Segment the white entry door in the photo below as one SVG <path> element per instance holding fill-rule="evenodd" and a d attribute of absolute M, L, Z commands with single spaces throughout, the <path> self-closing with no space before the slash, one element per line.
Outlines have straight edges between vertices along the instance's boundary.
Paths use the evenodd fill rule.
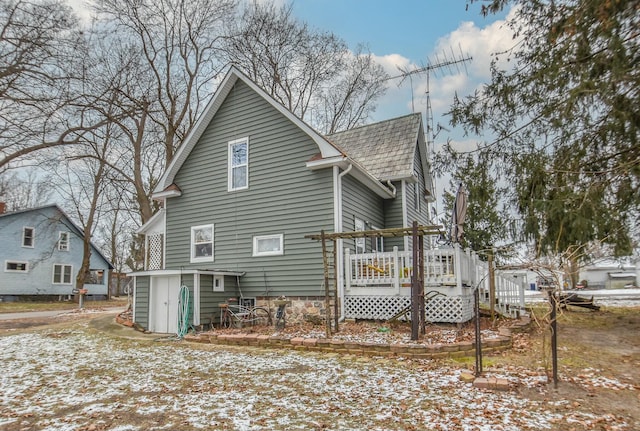
<path fill-rule="evenodd" d="M 150 331 L 157 333 L 177 333 L 178 306 L 180 291 L 180 276 L 162 276 L 160 277 L 152 277 L 151 284 Z"/>

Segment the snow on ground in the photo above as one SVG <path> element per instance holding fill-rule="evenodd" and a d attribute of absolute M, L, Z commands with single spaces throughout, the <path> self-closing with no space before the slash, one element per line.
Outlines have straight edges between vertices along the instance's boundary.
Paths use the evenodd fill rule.
<path fill-rule="evenodd" d="M 574 293 L 580 296 L 589 298 L 593 297 L 595 305 L 605 306 L 630 307 L 640 306 L 640 289 L 636 288 L 629 288 L 627 289 L 602 289 L 568 290 L 563 292 L 569 294 Z M 525 290 L 525 303 L 536 303 L 549 301 L 547 292 Z"/>
<path fill-rule="evenodd" d="M 405 361 L 326 354 L 224 347 L 170 342 L 120 340 L 81 328 L 75 330 L 22 334 L 0 337 L 0 362 L 3 366 L 0 382 L 0 430 L 44 429 L 53 431 L 80 430 L 88 431 L 99 430 L 128 431 L 155 429 L 300 430 L 320 429 L 341 430 L 499 430 L 505 431 L 557 429 L 558 424 L 573 421 L 588 424 L 597 420 L 588 410 L 574 409 L 568 420 L 562 402 L 526 400 L 515 392 L 495 392 L 478 389 L 460 380 L 461 370 L 454 367 L 436 367 L 429 361 Z M 543 376 L 531 374 L 519 384 L 539 388 Z M 611 429 L 628 429 L 620 419 L 610 418 Z"/>

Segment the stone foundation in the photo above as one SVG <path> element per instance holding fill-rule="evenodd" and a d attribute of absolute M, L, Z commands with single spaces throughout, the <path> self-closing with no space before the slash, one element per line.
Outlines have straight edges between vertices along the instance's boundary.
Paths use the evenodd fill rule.
<path fill-rule="evenodd" d="M 286 297 L 286 301 L 291 301 L 291 304 L 286 306 L 286 321 L 292 323 L 299 323 L 305 321 L 322 322 L 326 316 L 325 301 L 325 297 Z M 273 301 L 279 298 L 271 297 L 256 297 L 256 306 L 268 308 L 273 316 L 276 314 L 277 308 Z"/>

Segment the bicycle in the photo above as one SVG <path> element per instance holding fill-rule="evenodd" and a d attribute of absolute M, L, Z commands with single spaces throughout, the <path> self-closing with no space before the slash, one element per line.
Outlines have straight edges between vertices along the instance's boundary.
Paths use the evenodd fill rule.
<path fill-rule="evenodd" d="M 220 321 L 220 328 L 228 328 L 233 327 L 240 328 L 247 324 L 254 325 L 271 325 L 272 321 L 271 314 L 267 308 L 259 306 L 246 306 L 234 304 L 229 304 L 228 302 L 219 304 L 221 310 Z"/>

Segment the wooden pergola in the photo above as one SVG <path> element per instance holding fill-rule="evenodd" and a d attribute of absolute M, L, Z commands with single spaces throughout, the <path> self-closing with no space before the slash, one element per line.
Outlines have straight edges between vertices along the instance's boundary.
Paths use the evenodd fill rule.
<path fill-rule="evenodd" d="M 305 238 L 322 242 L 322 248 L 324 275 L 325 299 L 325 307 L 327 311 L 326 328 L 327 337 L 331 336 L 330 302 L 331 294 L 329 286 L 330 277 L 329 262 L 326 241 L 333 241 L 333 260 L 335 265 L 337 257 L 337 239 L 346 239 L 392 237 L 402 237 L 411 236 L 413 240 L 413 274 L 411 280 L 411 308 L 412 340 L 418 340 L 420 335 L 425 333 L 424 314 L 425 310 L 424 295 L 424 243 L 423 238 L 427 235 L 440 235 L 443 231 L 443 227 L 438 225 L 423 226 L 414 221 L 412 227 L 394 228 L 333 233 L 325 233 L 306 235 Z M 334 325 L 337 332 L 338 322 L 339 307 L 337 293 L 337 274 L 334 270 L 333 282 L 336 288 L 334 292 Z"/>

